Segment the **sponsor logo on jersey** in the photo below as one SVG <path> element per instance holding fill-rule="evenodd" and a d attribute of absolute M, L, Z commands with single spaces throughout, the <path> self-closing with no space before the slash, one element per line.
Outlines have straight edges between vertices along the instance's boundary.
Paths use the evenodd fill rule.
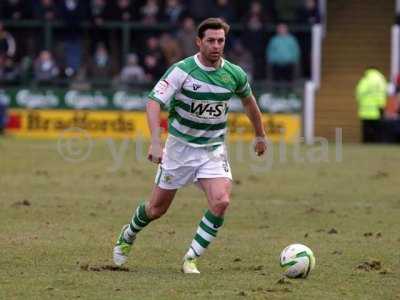
<path fill-rule="evenodd" d="M 155 93 L 162 95 L 166 92 L 169 86 L 169 85 L 168 81 L 164 80 L 160 80 L 156 85 L 154 89 Z"/>
<path fill-rule="evenodd" d="M 228 110 L 228 106 L 226 102 L 209 102 L 195 101 L 191 103 L 190 112 L 196 116 L 197 117 L 207 119 L 217 119 L 222 117 L 225 116 Z"/>

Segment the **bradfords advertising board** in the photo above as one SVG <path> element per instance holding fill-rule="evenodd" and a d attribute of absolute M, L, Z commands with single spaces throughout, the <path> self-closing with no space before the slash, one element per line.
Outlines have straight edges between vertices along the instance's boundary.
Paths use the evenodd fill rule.
<path fill-rule="evenodd" d="M 41 110 L 11 109 L 9 113 L 9 119 L 7 131 L 16 136 L 34 138 L 59 138 L 61 134 L 68 133 L 70 128 L 80 128 L 93 138 L 115 138 L 119 139 L 150 138 L 150 134 L 147 125 L 146 116 L 146 112 L 106 111 L 68 110 Z M 299 136 L 300 122 L 300 115 L 290 114 L 279 114 L 275 115 L 263 114 L 262 117 L 263 124 L 272 140 L 277 142 L 281 140 L 288 142 L 292 142 Z M 229 114 L 228 125 L 228 136 L 231 141 L 240 140 L 251 140 L 253 137 L 253 130 L 250 122 L 245 114 L 233 112 Z M 166 134 L 168 125 L 167 116 L 167 112 L 162 114 L 161 126 Z"/>

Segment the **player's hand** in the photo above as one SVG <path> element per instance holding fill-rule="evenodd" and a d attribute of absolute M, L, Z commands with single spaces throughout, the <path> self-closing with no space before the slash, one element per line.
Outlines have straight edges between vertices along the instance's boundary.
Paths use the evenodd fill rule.
<path fill-rule="evenodd" d="M 267 150 L 267 141 L 265 137 L 256 137 L 254 144 L 254 151 L 256 152 L 257 156 L 262 156 Z"/>
<path fill-rule="evenodd" d="M 149 147 L 148 154 L 147 159 L 148 157 L 148 160 L 154 163 L 159 164 L 162 162 L 163 147 L 161 142 L 153 142 Z"/>

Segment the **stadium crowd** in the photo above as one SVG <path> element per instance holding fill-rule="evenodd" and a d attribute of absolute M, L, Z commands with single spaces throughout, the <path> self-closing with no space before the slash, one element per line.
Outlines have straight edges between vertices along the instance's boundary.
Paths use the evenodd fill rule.
<path fill-rule="evenodd" d="M 267 78 L 278 81 L 290 82 L 296 77 L 309 77 L 310 25 L 321 22 L 319 11 L 315 0 L 256 0 L 250 1 L 228 0 L 115 0 L 1 0 L 0 5 L 0 37 L 0 81 L 10 82 L 24 80 L 47 84 L 60 79 L 75 79 L 70 81 L 83 82 L 88 78 L 109 84 L 111 78 L 120 84 L 125 84 L 153 82 L 163 73 L 168 66 L 184 57 L 194 54 L 197 50 L 194 42 L 196 34 L 196 23 L 207 17 L 221 17 L 233 25 L 233 32 L 227 42 L 226 56 L 243 67 L 251 79 L 257 80 Z M 39 20 L 43 23 L 61 23 L 61 27 L 56 27 L 51 49 L 44 48 L 44 27 L 14 26 L 26 20 Z M 113 22 L 135 24 L 139 26 L 130 30 L 130 48 L 125 57 L 121 57 L 122 40 L 121 27 L 111 28 L 104 26 Z M 290 29 L 302 26 L 309 29 L 292 33 Z"/>

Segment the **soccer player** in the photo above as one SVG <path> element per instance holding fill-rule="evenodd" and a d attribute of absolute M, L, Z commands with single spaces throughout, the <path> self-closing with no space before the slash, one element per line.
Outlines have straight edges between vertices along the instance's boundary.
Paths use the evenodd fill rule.
<path fill-rule="evenodd" d="M 225 149 L 224 140 L 226 134 L 227 116 L 230 98 L 235 95 L 241 98 L 246 113 L 254 127 L 256 138 L 254 149 L 259 156 L 266 152 L 267 146 L 260 112 L 253 95 L 245 73 L 240 67 L 224 59 L 223 54 L 226 36 L 230 26 L 219 18 L 210 18 L 205 20 L 198 26 L 196 42 L 200 52 L 171 66 L 150 93 L 147 108 L 148 123 L 151 133 L 151 143 L 147 158 L 154 163 L 159 164 L 154 186 L 149 201 L 138 206 L 129 224 L 123 226 L 113 252 L 113 258 L 116 265 L 122 265 L 126 260 L 138 233 L 151 222 L 165 214 L 174 198 L 177 190 L 187 184 L 196 182 L 206 195 L 208 202 L 208 208 L 200 222 L 194 237 L 183 259 L 182 272 L 187 273 L 200 273 L 197 268 L 196 261 L 214 239 L 223 223 L 226 210 L 229 204 L 232 176 Z M 169 132 L 164 149 L 160 137 L 160 109 L 169 102 Z"/>

